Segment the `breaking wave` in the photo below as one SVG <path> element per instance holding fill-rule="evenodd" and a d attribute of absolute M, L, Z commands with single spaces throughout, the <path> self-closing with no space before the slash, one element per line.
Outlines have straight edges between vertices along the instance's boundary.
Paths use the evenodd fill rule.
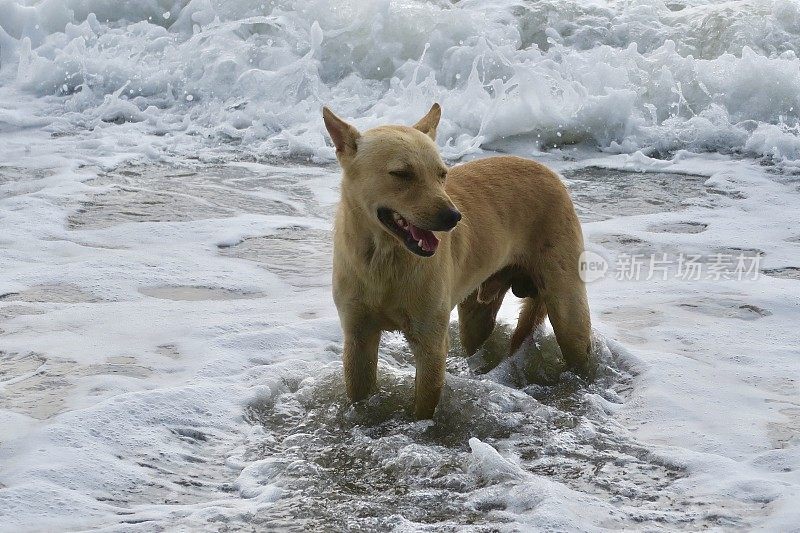
<path fill-rule="evenodd" d="M 680 149 L 732 152 L 784 161 L 800 160 L 800 61 L 794 51 L 800 48 L 800 4 L 786 0 L 708 3 L 647 1 L 638 3 L 509 0 L 448 2 L 444 1 L 250 0 L 223 2 L 208 0 L 176 1 L 49 0 L 33 6 L 0 0 L 0 80 L 28 94 L 51 98 L 40 114 L 53 133 L 68 134 L 96 129 L 141 132 L 166 137 L 154 150 L 181 152 L 199 138 L 254 154 L 332 159 L 318 114 L 324 103 L 366 128 L 387 121 L 411 122 L 436 99 L 446 110 L 439 133 L 445 155 L 452 158 L 520 139 L 539 150 L 579 143 L 612 152 L 643 151 L 651 155 Z"/>

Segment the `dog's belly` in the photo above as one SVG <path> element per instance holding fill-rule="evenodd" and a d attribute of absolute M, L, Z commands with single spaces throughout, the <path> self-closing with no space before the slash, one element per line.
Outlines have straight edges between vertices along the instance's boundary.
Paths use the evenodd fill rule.
<path fill-rule="evenodd" d="M 513 248 L 517 244 L 513 238 L 501 243 L 495 242 L 489 245 L 481 246 L 484 241 L 481 235 L 472 231 L 463 235 L 453 235 L 453 241 L 454 247 L 452 251 L 453 273 L 451 295 L 451 309 L 461 302 L 480 287 L 485 281 L 512 264 L 516 255 Z"/>

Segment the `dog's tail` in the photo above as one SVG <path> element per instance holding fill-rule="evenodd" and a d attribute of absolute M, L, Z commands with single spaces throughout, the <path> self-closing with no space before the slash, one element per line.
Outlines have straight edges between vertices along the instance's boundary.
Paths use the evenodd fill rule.
<path fill-rule="evenodd" d="M 513 354 L 522 344 L 527 337 L 537 328 L 541 325 L 547 315 L 547 310 L 543 299 L 540 294 L 536 296 L 524 298 L 521 310 L 516 328 L 511 338 L 509 348 L 509 355 Z"/>

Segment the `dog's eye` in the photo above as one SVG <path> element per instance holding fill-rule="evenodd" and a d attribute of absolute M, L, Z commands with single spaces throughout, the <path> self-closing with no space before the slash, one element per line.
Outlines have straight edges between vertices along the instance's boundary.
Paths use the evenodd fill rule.
<path fill-rule="evenodd" d="M 397 170 L 393 171 L 390 171 L 389 174 L 395 177 L 405 180 L 409 181 L 413 179 L 414 175 L 412 171 L 408 170 Z"/>
<path fill-rule="evenodd" d="M 441 172 L 439 176 L 440 181 L 443 182 L 446 180 L 447 175 L 447 171 L 445 170 Z"/>

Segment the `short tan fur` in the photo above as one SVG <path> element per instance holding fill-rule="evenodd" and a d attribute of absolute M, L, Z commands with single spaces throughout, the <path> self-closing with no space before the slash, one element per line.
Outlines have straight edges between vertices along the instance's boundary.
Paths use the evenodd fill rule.
<path fill-rule="evenodd" d="M 414 416 L 421 419 L 432 418 L 444 383 L 450 311 L 458 305 L 460 337 L 467 354 L 473 354 L 492 332 L 499 307 L 508 289 L 524 299 L 518 323 L 511 340 L 512 354 L 548 314 L 567 364 L 581 374 L 591 374 L 591 327 L 585 287 L 578 271 L 583 245 L 581 228 L 567 190 L 555 172 L 534 161 L 516 157 L 491 157 L 447 168 L 434 141 L 441 113 L 441 107 L 437 103 L 415 126 L 384 125 L 361 133 L 325 107 L 322 114 L 343 172 L 341 194 L 334 228 L 333 293 L 344 334 L 344 374 L 348 396 L 353 402 L 364 399 L 377 390 L 377 352 L 381 331 L 403 331 L 416 360 Z"/>

